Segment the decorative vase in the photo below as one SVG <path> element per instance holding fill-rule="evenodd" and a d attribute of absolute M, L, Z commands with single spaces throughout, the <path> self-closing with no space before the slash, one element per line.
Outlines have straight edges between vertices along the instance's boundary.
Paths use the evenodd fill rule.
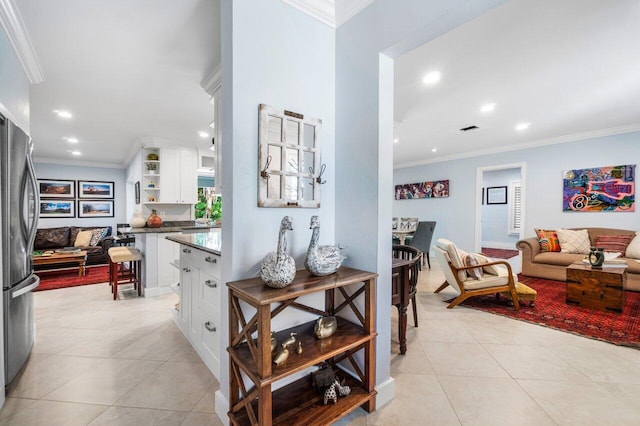
<path fill-rule="evenodd" d="M 601 268 L 604 262 L 605 258 L 604 253 L 604 249 L 602 248 L 591 247 L 591 250 L 589 254 L 589 262 L 593 268 Z"/>
<path fill-rule="evenodd" d="M 141 212 L 139 209 L 135 209 L 133 214 L 129 222 L 129 225 L 133 228 L 139 228 L 144 227 L 146 222 L 144 217 L 143 217 Z"/>
<path fill-rule="evenodd" d="M 151 214 L 147 220 L 146 222 L 148 227 L 153 228 L 157 228 L 162 226 L 162 219 L 157 214 L 155 209 L 153 209 Z"/>

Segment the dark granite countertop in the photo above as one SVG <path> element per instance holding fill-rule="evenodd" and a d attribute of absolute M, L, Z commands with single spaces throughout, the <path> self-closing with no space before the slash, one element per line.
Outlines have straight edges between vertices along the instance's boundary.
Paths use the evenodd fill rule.
<path fill-rule="evenodd" d="M 138 228 L 118 228 L 123 232 L 133 234 L 155 233 L 174 232 L 191 231 L 203 229 L 220 228 L 220 225 L 214 225 L 213 222 L 206 224 L 197 223 L 194 221 L 165 221 L 161 227 L 157 228 L 150 228 L 146 227 Z"/>
<path fill-rule="evenodd" d="M 221 229 L 213 229 L 208 232 L 200 232 L 176 235 L 167 236 L 166 239 L 175 242 L 209 253 L 217 255 L 221 255 Z"/>

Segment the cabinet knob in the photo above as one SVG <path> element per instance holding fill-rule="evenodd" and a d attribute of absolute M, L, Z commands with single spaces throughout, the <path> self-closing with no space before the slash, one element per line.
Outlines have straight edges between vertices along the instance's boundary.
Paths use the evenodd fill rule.
<path fill-rule="evenodd" d="M 208 255 L 205 259 L 206 262 L 212 263 L 216 264 L 217 263 L 217 259 L 213 257 L 209 256 Z"/>
<path fill-rule="evenodd" d="M 217 288 L 217 283 L 210 280 L 207 280 L 203 283 L 205 283 L 205 285 L 211 288 Z"/>
<path fill-rule="evenodd" d="M 191 272 L 191 270 L 190 269 L 185 267 L 186 268 L 181 269 L 185 272 Z"/>
<path fill-rule="evenodd" d="M 210 321 L 208 321 L 204 323 L 205 328 L 210 332 L 215 332 L 217 331 L 215 326 L 212 325 Z"/>
<path fill-rule="evenodd" d="M 183 251 L 183 253 L 191 253 L 191 249 L 185 248 L 181 251 Z"/>

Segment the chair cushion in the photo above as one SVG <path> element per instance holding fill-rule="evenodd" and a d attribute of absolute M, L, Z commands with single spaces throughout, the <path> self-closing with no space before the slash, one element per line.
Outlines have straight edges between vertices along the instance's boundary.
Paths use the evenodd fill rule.
<path fill-rule="evenodd" d="M 460 254 L 466 254 L 466 252 L 460 251 L 455 245 L 455 244 L 448 240 L 443 238 L 437 240 L 437 244 L 442 250 L 446 252 L 453 266 L 457 268 L 465 267 Z M 463 283 L 467 278 L 467 272 L 463 270 L 464 271 L 458 271 L 458 279 Z"/>
<path fill-rule="evenodd" d="M 591 245 L 590 243 L 588 231 L 586 229 L 578 230 L 561 229 L 556 230 L 562 253 L 577 254 L 589 254 Z"/>
<path fill-rule="evenodd" d="M 604 251 L 609 252 L 614 252 L 621 253 L 623 256 L 626 252 L 627 248 L 633 239 L 633 235 L 598 235 L 596 238 L 596 248 L 604 248 Z"/>
<path fill-rule="evenodd" d="M 561 250 L 560 245 L 557 234 L 555 230 L 545 230 L 536 228 L 535 231 L 537 235 L 540 246 L 540 252 L 560 252 Z"/>
<path fill-rule="evenodd" d="M 493 276 L 485 275 L 482 280 L 469 279 L 463 283 L 465 290 L 472 290 L 507 285 L 510 279 L 506 276 Z"/>
<path fill-rule="evenodd" d="M 80 231 L 77 235 L 74 242 L 74 247 L 79 247 L 90 246 L 90 242 L 92 238 L 93 232 L 91 231 Z"/>

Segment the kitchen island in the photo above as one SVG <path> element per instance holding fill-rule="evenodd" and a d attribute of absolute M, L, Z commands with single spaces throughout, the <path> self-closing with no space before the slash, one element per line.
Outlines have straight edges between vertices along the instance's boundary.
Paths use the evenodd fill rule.
<path fill-rule="evenodd" d="M 216 378 L 220 380 L 220 359 L 221 345 L 220 338 L 221 316 L 220 312 L 221 306 L 221 229 L 212 229 L 208 232 L 174 234 L 166 235 L 165 240 L 179 249 L 179 259 L 177 265 L 180 269 L 179 282 L 171 287 L 179 295 L 179 302 L 173 311 L 174 321 Z"/>
<path fill-rule="evenodd" d="M 198 224 L 193 221 L 181 221 L 171 222 L 167 221 L 160 228 L 130 228 L 118 229 L 123 233 L 135 235 L 135 247 L 140 250 L 143 255 L 142 272 L 142 280 L 145 297 L 152 297 L 171 292 L 171 287 L 176 285 L 179 281 L 179 246 L 167 240 L 166 237 L 195 233 L 206 233 L 212 229 L 220 230 L 219 225 L 207 224 Z"/>

